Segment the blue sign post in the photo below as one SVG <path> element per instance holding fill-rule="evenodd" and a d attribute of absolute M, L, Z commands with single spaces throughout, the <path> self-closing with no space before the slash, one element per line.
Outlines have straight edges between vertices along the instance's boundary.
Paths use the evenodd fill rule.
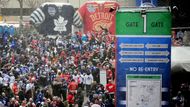
<path fill-rule="evenodd" d="M 161 9 L 154 9 L 153 13 L 151 8 L 145 10 L 147 14 L 142 14 L 139 8 L 137 9 L 133 9 L 119 10 L 116 16 L 116 23 L 117 45 L 117 52 L 116 57 L 117 57 L 116 80 L 116 106 L 119 107 L 169 107 L 169 92 L 170 80 L 171 52 L 171 37 L 170 33 L 171 23 L 170 13 L 167 9 L 164 11 Z"/>

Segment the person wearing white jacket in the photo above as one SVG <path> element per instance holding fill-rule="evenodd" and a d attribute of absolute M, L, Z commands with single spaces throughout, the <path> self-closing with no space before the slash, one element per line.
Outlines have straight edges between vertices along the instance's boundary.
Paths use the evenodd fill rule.
<path fill-rule="evenodd" d="M 85 80 L 86 90 L 87 96 L 89 92 L 90 91 L 91 85 L 92 84 L 94 80 L 92 74 L 91 73 L 87 73 L 85 76 Z"/>

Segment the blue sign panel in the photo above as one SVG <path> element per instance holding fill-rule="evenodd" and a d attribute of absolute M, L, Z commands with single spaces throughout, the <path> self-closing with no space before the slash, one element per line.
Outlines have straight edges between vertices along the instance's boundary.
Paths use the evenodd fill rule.
<path fill-rule="evenodd" d="M 116 97 L 117 101 L 116 106 L 119 107 L 126 107 L 127 105 L 127 93 L 128 95 L 127 86 L 127 80 L 126 75 L 134 74 L 147 75 L 160 75 L 162 76 L 161 85 L 162 88 L 160 89 L 162 93 L 161 103 L 162 107 L 164 107 L 168 105 L 169 97 L 169 85 L 170 74 L 171 58 L 170 52 L 171 54 L 171 39 L 169 35 L 159 36 L 155 36 L 147 35 L 139 37 L 140 36 L 126 36 L 122 35 L 117 37 L 117 59 L 116 82 L 117 89 L 116 90 Z M 135 106 L 138 107 L 142 107 L 140 106 Z"/>

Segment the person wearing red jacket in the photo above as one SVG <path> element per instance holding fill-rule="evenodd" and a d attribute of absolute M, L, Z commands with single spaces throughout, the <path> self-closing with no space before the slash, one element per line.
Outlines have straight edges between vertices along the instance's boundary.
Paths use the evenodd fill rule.
<path fill-rule="evenodd" d="M 67 98 L 67 102 L 68 100 L 69 107 L 73 107 L 75 102 L 75 100 L 74 93 L 70 92 L 69 91 Z"/>
<path fill-rule="evenodd" d="M 67 72 L 66 71 L 63 75 L 62 73 L 62 78 L 65 79 L 66 82 L 68 83 L 70 80 L 71 75 Z"/>
<path fill-rule="evenodd" d="M 18 82 L 15 82 L 12 87 L 12 92 L 13 90 L 14 95 L 18 95 L 19 91 L 19 87 L 17 83 Z"/>
<path fill-rule="evenodd" d="M 112 83 L 112 80 L 108 80 L 108 83 L 106 85 L 106 90 L 111 97 L 112 98 L 114 98 L 115 91 L 116 87 L 115 84 Z"/>
<path fill-rule="evenodd" d="M 110 82 L 108 81 L 114 79 L 112 78 L 113 76 L 112 70 L 108 68 L 106 71 L 107 78 L 107 82 Z"/>
<path fill-rule="evenodd" d="M 77 92 L 78 87 L 78 83 L 73 79 L 72 79 L 68 86 L 69 92 L 71 92 L 76 94 Z"/>

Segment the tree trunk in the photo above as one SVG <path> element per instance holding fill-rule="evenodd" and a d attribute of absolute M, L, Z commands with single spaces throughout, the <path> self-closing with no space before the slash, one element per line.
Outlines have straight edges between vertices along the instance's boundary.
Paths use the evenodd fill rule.
<path fill-rule="evenodd" d="M 3 21 L 2 8 L 0 6 L 0 21 Z"/>
<path fill-rule="evenodd" d="M 22 25 L 23 17 L 23 0 L 18 0 L 20 7 L 20 19 L 19 23 L 20 27 L 20 32 L 19 32 L 21 35 L 23 28 L 23 23 Z"/>

